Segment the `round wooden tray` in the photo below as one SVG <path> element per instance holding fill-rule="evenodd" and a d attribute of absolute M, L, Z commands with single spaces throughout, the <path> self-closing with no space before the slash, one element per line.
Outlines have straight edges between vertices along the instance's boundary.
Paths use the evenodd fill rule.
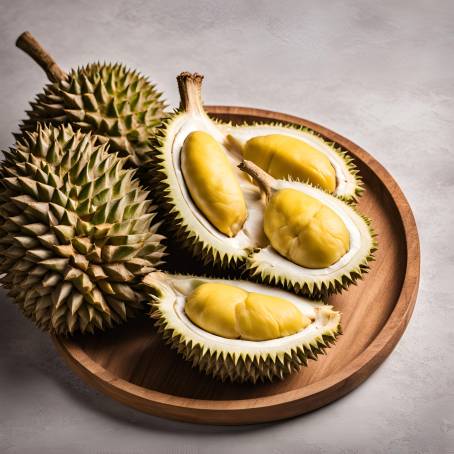
<path fill-rule="evenodd" d="M 378 234 L 379 250 L 370 272 L 358 286 L 353 286 L 341 295 L 332 297 L 330 303 L 343 313 L 342 324 L 344 333 L 327 355 L 309 363 L 308 367 L 283 381 L 270 384 L 241 384 L 220 383 L 201 374 L 166 346 L 155 333 L 151 320 L 136 320 L 105 333 L 54 339 L 58 350 L 72 368 L 88 383 L 109 396 L 136 409 L 163 417 L 191 422 L 213 424 L 249 424 L 283 419 L 311 411 L 338 399 L 358 386 L 372 374 L 391 352 L 402 335 L 413 311 L 418 288 L 420 259 L 418 235 L 413 214 L 403 194 L 397 184 L 385 169 L 365 151 L 347 139 L 321 126 L 299 118 L 279 113 L 256 109 L 218 106 L 211 106 L 206 109 L 215 117 L 236 122 L 269 120 L 292 123 L 309 127 L 348 150 L 355 159 L 365 183 L 366 191 L 359 204 L 360 211 L 370 217 Z"/>

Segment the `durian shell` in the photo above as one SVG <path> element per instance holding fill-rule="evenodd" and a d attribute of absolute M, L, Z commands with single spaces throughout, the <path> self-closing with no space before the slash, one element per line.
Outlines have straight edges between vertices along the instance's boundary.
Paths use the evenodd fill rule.
<path fill-rule="evenodd" d="M 46 85 L 42 93 L 38 94 L 28 113 L 28 118 L 24 120 L 20 127 L 22 131 L 34 130 L 38 123 L 57 125 L 62 124 L 70 124 L 76 129 L 96 135 L 100 143 L 109 143 L 110 151 L 118 152 L 120 156 L 127 156 L 131 164 L 138 166 L 148 161 L 151 151 L 150 140 L 159 124 L 166 106 L 159 91 L 143 76 L 136 71 L 127 69 L 123 64 L 93 63 L 71 71 L 64 80 Z"/>
<path fill-rule="evenodd" d="M 204 282 L 210 281 L 210 278 L 191 276 L 171 276 L 160 273 L 152 273 L 144 278 L 143 283 L 144 290 L 150 299 L 150 316 L 156 320 L 155 325 L 158 331 L 167 344 L 201 372 L 221 381 L 242 382 L 262 382 L 280 380 L 306 366 L 309 359 L 316 360 L 318 355 L 326 353 L 326 349 L 331 346 L 342 332 L 340 322 L 340 314 L 333 312 L 329 306 L 323 306 L 323 310 L 331 312 L 336 316 L 338 321 L 335 326 L 327 326 L 322 333 L 316 335 L 306 342 L 293 345 L 280 351 L 267 351 L 266 342 L 260 343 L 264 346 L 259 352 L 250 353 L 246 350 L 239 353 L 233 350 L 229 351 L 228 344 L 229 340 L 225 340 L 226 348 L 218 350 L 204 344 L 198 340 L 179 331 L 178 324 L 173 323 L 166 315 L 169 305 L 165 303 L 170 293 L 165 281 L 176 279 L 191 279 Z M 238 281 L 221 280 L 225 283 L 238 284 Z M 261 292 L 266 293 L 268 287 L 262 286 Z"/>
<path fill-rule="evenodd" d="M 150 161 L 147 165 L 147 178 L 153 190 L 153 198 L 156 202 L 158 215 L 163 224 L 162 230 L 166 232 L 166 236 L 175 247 L 181 247 L 189 252 L 193 258 L 203 266 L 211 267 L 210 272 L 216 275 L 228 275 L 239 277 L 243 272 L 247 257 L 247 253 L 235 255 L 230 255 L 216 249 L 201 239 L 197 232 L 193 231 L 186 223 L 177 201 L 173 196 L 167 173 L 167 162 L 163 148 L 165 144 L 167 127 L 175 120 L 177 116 L 182 114 L 178 109 L 171 114 L 164 118 L 153 139 L 153 146 L 154 150 Z"/>
<path fill-rule="evenodd" d="M 26 316 L 32 319 L 42 329 L 60 334 L 91 332 L 123 322 L 144 308 L 144 296 L 138 287 L 142 276 L 161 264 L 164 252 L 151 204 L 131 169 L 125 169 L 126 159 L 108 152 L 108 145 L 95 145 L 95 138 L 66 126 L 55 127 L 39 126 L 35 132 L 25 134 L 10 151 L 4 152 L 5 158 L 0 168 L 0 264 L 1 282 Z"/>

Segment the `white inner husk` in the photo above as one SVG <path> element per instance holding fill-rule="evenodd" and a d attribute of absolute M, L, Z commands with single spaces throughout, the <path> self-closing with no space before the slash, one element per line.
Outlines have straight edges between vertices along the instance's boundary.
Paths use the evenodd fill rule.
<path fill-rule="evenodd" d="M 183 276 L 172 276 L 166 282 L 159 285 L 164 294 L 159 300 L 159 308 L 168 324 L 187 339 L 191 339 L 197 343 L 201 342 L 205 347 L 220 351 L 228 351 L 232 353 L 244 353 L 255 354 L 287 351 L 297 345 L 308 345 L 324 334 L 336 332 L 340 321 L 340 314 L 332 310 L 332 307 L 319 302 L 314 302 L 285 291 L 245 281 L 231 281 L 219 279 L 208 279 Z M 188 318 L 184 310 L 186 298 L 197 286 L 206 282 L 219 283 L 237 286 L 249 292 L 255 292 L 286 299 L 292 303 L 306 316 L 314 320 L 311 324 L 302 330 L 292 335 L 265 341 L 252 341 L 237 339 L 229 339 L 209 333 L 198 327 Z"/>
<path fill-rule="evenodd" d="M 181 150 L 185 139 L 192 131 L 206 131 L 216 139 L 222 145 L 227 134 L 233 132 L 237 136 L 237 130 L 242 130 L 247 128 L 225 126 L 219 127 L 210 120 L 206 115 L 194 114 L 181 114 L 174 120 L 168 133 L 174 136 L 170 151 L 174 163 L 168 170 L 169 179 L 175 178 L 175 184 L 174 190 L 179 192 L 176 197 L 181 199 L 178 204 L 186 222 L 192 230 L 197 232 L 204 241 L 223 253 L 233 256 L 246 256 L 251 249 L 261 247 L 260 256 L 264 262 L 271 263 L 284 272 L 298 275 L 302 273 L 307 276 L 319 276 L 330 275 L 341 269 L 353 259 L 361 250 L 361 233 L 358 223 L 363 223 L 360 218 L 342 202 L 322 191 L 302 183 L 277 180 L 277 188 L 291 187 L 302 191 L 320 200 L 332 209 L 343 221 L 350 235 L 350 249 L 339 261 L 324 269 L 315 269 L 305 268 L 295 264 L 280 255 L 270 246 L 263 232 L 263 222 L 264 198 L 257 187 L 246 174 L 237 168 L 242 158 L 229 151 L 224 147 L 228 156 L 237 175 L 248 207 L 248 217 L 241 231 L 235 237 L 230 238 L 220 232 L 207 220 L 194 203 L 186 186 L 180 163 Z M 250 127 L 261 134 L 268 130 L 262 127 Z M 287 128 L 279 128 L 282 132 L 287 132 Z M 245 131 L 239 134 L 246 137 Z"/>

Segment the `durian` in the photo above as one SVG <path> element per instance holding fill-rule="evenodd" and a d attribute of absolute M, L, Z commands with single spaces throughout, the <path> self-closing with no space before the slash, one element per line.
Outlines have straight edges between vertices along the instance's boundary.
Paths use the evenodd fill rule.
<path fill-rule="evenodd" d="M 125 168 L 126 159 L 108 152 L 108 145 L 96 145 L 93 135 L 74 130 L 69 126 L 39 126 L 35 132 L 27 132 L 5 156 L 0 168 L 0 263 L 1 283 L 26 315 L 43 329 L 60 334 L 79 332 L 91 332 L 123 322 L 144 308 L 144 297 L 138 285 L 144 275 L 154 270 L 162 261 L 164 251 L 150 201 L 134 176 L 135 170 Z"/>
<path fill-rule="evenodd" d="M 118 152 L 120 156 L 127 156 L 133 165 L 138 166 L 148 161 L 151 150 L 150 141 L 166 107 L 161 94 L 145 77 L 133 70 L 127 69 L 123 64 L 94 63 L 71 70 L 67 75 L 29 33 L 25 32 L 18 39 L 16 44 L 35 59 L 45 70 L 51 81 L 31 104 L 31 110 L 27 112 L 29 117 L 21 123 L 21 130 L 34 130 L 38 122 L 55 125 L 71 123 L 73 127 L 96 135 L 101 143 L 109 143 L 111 151 Z"/>
<path fill-rule="evenodd" d="M 151 315 L 156 321 L 156 325 L 164 340 L 200 371 L 223 381 L 244 382 L 270 381 L 283 378 L 307 365 L 307 359 L 314 359 L 335 341 L 336 336 L 340 333 L 340 314 L 321 302 L 309 300 L 285 291 L 250 282 L 177 275 L 168 275 L 157 272 L 145 276 L 143 286 L 151 301 Z"/>
<path fill-rule="evenodd" d="M 286 227 L 282 218 L 277 217 L 274 227 L 264 218 L 266 203 L 258 187 L 248 175 L 236 167 L 242 160 L 242 155 L 231 153 L 225 143 L 227 134 L 237 129 L 232 126 L 215 123 L 204 113 L 200 97 L 201 75 L 182 73 L 178 78 L 182 102 L 181 109 L 163 123 L 157 136 L 157 144 L 150 171 L 162 217 L 165 221 L 164 229 L 168 237 L 173 237 L 207 265 L 219 266 L 225 270 L 243 270 L 245 276 L 285 287 L 310 296 L 321 296 L 339 291 L 358 279 L 368 268 L 375 246 L 373 235 L 367 220 L 360 216 L 349 204 L 323 190 L 299 181 L 273 179 L 274 189 L 293 189 L 299 193 L 299 199 L 311 200 L 313 213 L 320 211 L 318 225 L 314 221 L 304 237 L 297 222 Z M 302 252 L 296 247 L 298 257 L 285 254 L 276 242 L 284 228 L 298 230 L 291 233 L 293 239 L 301 236 L 301 241 L 311 240 Z M 191 159 L 200 165 L 189 167 L 186 162 L 187 149 L 196 139 L 198 143 L 191 149 Z M 320 230 L 328 227 L 324 241 L 317 239 Z M 242 193 L 238 194 L 238 185 Z M 310 257 L 301 257 L 304 253 Z"/>

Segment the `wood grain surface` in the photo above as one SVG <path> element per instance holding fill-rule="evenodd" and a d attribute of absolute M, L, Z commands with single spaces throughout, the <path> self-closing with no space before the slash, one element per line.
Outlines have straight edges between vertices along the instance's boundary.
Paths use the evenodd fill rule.
<path fill-rule="evenodd" d="M 386 170 L 368 153 L 347 139 L 319 125 L 297 117 L 258 109 L 220 106 L 211 106 L 206 109 L 217 118 L 236 122 L 272 120 L 307 126 L 340 145 L 353 156 L 364 180 L 366 191 L 359 203 L 360 211 L 371 218 L 378 237 L 379 249 L 369 274 L 358 284 L 342 294 L 331 297 L 329 302 L 343 313 L 342 324 L 344 333 L 334 347 L 327 350 L 327 355 L 309 363 L 307 368 L 281 382 L 254 385 L 221 383 L 201 374 L 166 346 L 155 333 L 151 320 L 139 319 L 105 333 L 68 338 L 54 337 L 55 345 L 67 362 L 86 382 L 114 399 L 139 410 L 163 417 L 197 423 L 237 425 L 279 420 L 308 412 L 325 405 L 347 394 L 369 377 L 391 352 L 404 332 L 412 313 L 418 289 L 420 261 L 419 242 L 414 218 L 408 203 L 398 185 Z"/>

